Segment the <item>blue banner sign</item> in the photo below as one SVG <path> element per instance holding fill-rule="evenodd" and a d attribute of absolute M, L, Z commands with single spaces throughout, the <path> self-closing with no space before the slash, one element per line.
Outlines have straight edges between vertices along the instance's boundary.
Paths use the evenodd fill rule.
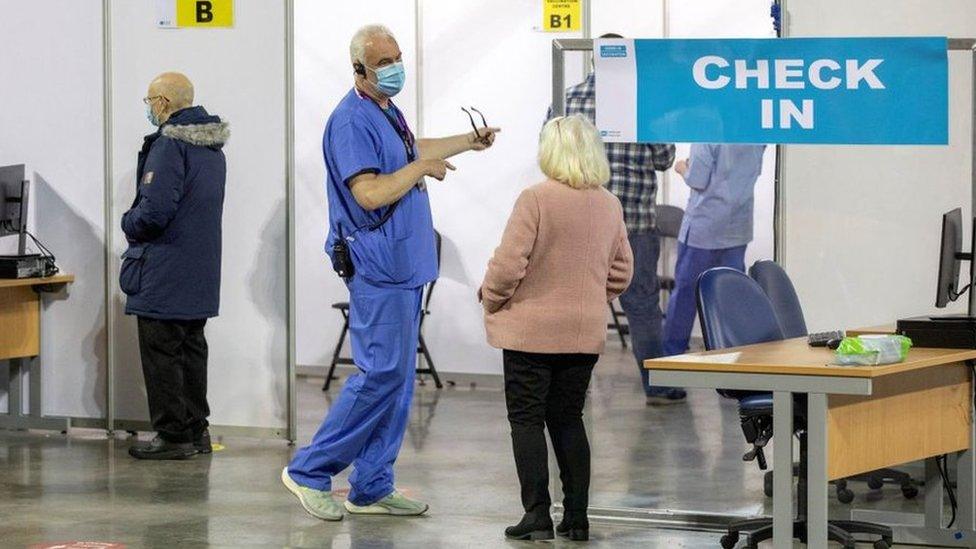
<path fill-rule="evenodd" d="M 594 46 L 596 69 L 596 123 L 607 142 L 799 143 L 820 144 L 948 144 L 948 91 L 947 38 L 915 38 L 682 39 L 596 40 Z"/>

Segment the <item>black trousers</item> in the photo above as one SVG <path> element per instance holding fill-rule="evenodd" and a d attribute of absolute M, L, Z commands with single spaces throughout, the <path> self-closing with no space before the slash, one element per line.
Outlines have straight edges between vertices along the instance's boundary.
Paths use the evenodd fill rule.
<path fill-rule="evenodd" d="M 586 516 L 590 475 L 590 449 L 582 418 L 582 414 L 586 393 L 598 355 L 586 354 L 542 354 L 503 350 L 506 401 L 517 473 L 521 487 L 521 498 L 525 512 L 542 519 L 549 518 L 551 502 L 549 491 L 548 453 L 544 430 L 548 429 L 559 468 L 567 516 Z"/>
<path fill-rule="evenodd" d="M 207 419 L 210 413 L 207 399 L 207 366 L 208 348 L 204 332 L 206 319 L 185 321 L 179 320 L 163 320 L 138 317 L 138 332 L 142 365 L 152 426 L 163 439 L 169 442 L 180 443 L 192 442 L 209 426 Z"/>

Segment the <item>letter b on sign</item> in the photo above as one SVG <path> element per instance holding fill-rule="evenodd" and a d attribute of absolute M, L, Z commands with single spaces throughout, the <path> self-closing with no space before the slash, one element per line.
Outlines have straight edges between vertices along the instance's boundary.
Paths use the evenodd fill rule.
<path fill-rule="evenodd" d="M 211 23 L 214 17 L 213 12 L 213 5 L 211 1 L 207 0 L 198 0 L 196 3 L 196 23 Z"/>
<path fill-rule="evenodd" d="M 233 27 L 233 0 L 176 0 L 177 27 Z"/>

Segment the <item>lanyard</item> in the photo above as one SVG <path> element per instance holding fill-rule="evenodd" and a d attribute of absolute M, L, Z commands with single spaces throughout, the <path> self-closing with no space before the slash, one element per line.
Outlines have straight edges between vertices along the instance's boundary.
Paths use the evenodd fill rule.
<path fill-rule="evenodd" d="M 399 109 L 390 101 L 390 109 L 395 114 L 391 115 L 387 110 L 382 108 L 375 100 L 369 98 L 381 111 L 390 123 L 403 143 L 409 163 L 416 160 L 415 149 L 415 138 L 408 126 L 407 123 Z"/>

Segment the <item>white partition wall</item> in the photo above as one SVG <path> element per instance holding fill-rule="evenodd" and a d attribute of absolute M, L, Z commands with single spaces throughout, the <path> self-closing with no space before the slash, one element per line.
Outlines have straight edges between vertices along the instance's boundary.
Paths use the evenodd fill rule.
<path fill-rule="evenodd" d="M 348 300 L 348 293 L 340 279 L 336 276 L 324 251 L 324 243 L 328 226 L 328 215 L 325 194 L 325 172 L 321 144 L 325 122 L 335 106 L 352 87 L 353 75 L 349 54 L 349 42 L 355 31 L 366 23 L 386 24 L 396 35 L 403 52 L 407 75 L 406 88 L 394 101 L 404 112 L 411 126 L 416 128 L 417 53 L 415 38 L 414 2 L 399 0 L 370 0 L 348 3 L 323 2 L 316 0 L 296 0 L 295 5 L 295 127 L 296 201 L 295 216 L 296 232 L 295 255 L 296 271 L 297 363 L 301 365 L 328 365 L 341 325 L 339 312 L 330 308 L 333 302 Z"/>
<path fill-rule="evenodd" d="M 790 146 L 786 148 L 783 212 L 784 261 L 800 295 L 812 331 L 891 322 L 897 318 L 934 312 L 941 213 L 962 205 L 965 217 L 971 220 L 972 58 L 970 53 L 950 53 L 949 146 L 911 147 Z M 853 2 L 837 0 L 810 2 L 794 0 L 787 2 L 789 36 L 893 36 L 930 35 L 969 38 L 976 36 L 976 2 L 965 0 L 944 0 L 937 2 L 913 0 Z M 965 311 L 963 303 L 953 305 L 949 312 Z"/>
<path fill-rule="evenodd" d="M 112 33 L 112 134 L 114 215 L 117 220 L 131 203 L 135 190 L 136 155 L 144 136 L 153 130 L 146 121 L 142 101 L 151 78 L 162 71 L 175 70 L 186 73 L 195 83 L 196 102 L 228 120 L 232 135 L 225 149 L 228 168 L 223 225 L 224 232 L 221 316 L 207 325 L 210 348 L 209 393 L 213 425 L 248 427 L 254 433 L 268 432 L 282 435 L 287 422 L 287 345 L 286 240 L 285 3 L 259 0 L 236 0 L 234 28 L 165 30 L 154 28 L 154 2 L 111 1 Z M 123 316 L 124 299 L 116 287 L 114 308 L 116 368 L 116 416 L 121 422 L 148 418 L 136 338 L 135 319 Z M 118 256 L 124 249 L 121 230 L 116 227 L 112 252 Z"/>
<path fill-rule="evenodd" d="M 68 0 L 37 0 L 28 4 L 6 0 L 0 3 L 0 34 L 4 41 L 0 62 L 2 84 L 0 116 L 0 165 L 25 163 L 32 186 L 29 227 L 55 254 L 62 271 L 77 276 L 67 293 L 44 298 L 42 321 L 42 412 L 46 414 L 99 419 L 105 416 L 105 340 L 104 282 L 102 60 L 102 16 L 100 2 Z M 16 249 L 16 238 L 9 237 L 0 242 L 0 254 Z"/>

